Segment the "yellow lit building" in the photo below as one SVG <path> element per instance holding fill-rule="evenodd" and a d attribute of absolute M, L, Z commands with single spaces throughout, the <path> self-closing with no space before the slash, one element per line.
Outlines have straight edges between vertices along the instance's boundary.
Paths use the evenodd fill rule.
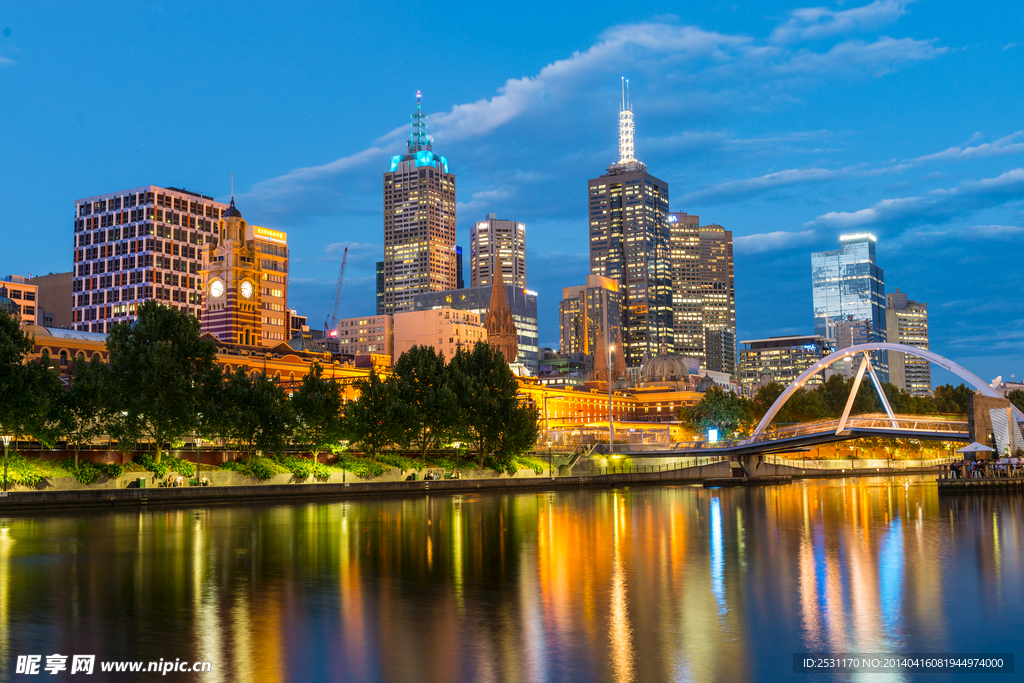
<path fill-rule="evenodd" d="M 287 304 L 288 247 L 286 233 L 248 224 L 242 217 L 233 200 L 218 224 L 218 235 L 203 252 L 203 264 L 200 273 L 203 291 L 202 332 L 211 334 L 220 341 L 253 346 L 275 346 L 289 340 Z"/>

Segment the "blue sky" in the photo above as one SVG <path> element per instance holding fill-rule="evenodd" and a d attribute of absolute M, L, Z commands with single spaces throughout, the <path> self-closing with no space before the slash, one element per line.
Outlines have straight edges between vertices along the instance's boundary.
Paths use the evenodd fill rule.
<path fill-rule="evenodd" d="M 381 178 L 391 154 L 401 152 L 416 89 L 422 90 L 436 149 L 458 177 L 459 244 L 467 245 L 470 224 L 490 212 L 527 223 L 528 285 L 540 293 L 541 344 L 557 346 L 557 306 L 562 287 L 580 284 L 588 271 L 586 182 L 615 161 L 619 78 L 629 77 L 637 127 L 637 156 L 670 185 L 671 206 L 734 231 L 739 338 L 812 332 L 810 252 L 836 247 L 841 232 L 872 231 L 887 284 L 929 304 L 932 348 L 989 380 L 998 375 L 1024 377 L 1021 242 L 1024 230 L 1024 119 L 1021 115 L 1024 12 L 1019 4 L 879 0 L 828 4 L 566 3 L 355 3 L 316 7 L 311 3 L 1 3 L 0 17 L 0 270 L 2 274 L 70 270 L 73 200 L 143 184 L 183 186 L 226 200 L 234 171 L 238 204 L 248 221 L 288 232 L 293 258 L 290 303 L 319 326 L 329 311 L 343 247 L 350 246 L 341 316 L 373 311 L 373 263 L 382 256 Z"/>

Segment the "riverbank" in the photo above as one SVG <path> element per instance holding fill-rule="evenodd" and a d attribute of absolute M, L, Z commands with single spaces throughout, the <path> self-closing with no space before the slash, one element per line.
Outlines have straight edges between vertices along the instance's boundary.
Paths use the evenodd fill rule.
<path fill-rule="evenodd" d="M 498 477 L 474 479 L 411 481 L 366 481 L 339 483 L 275 483 L 248 485 L 168 488 L 91 488 L 15 491 L 0 495 L 0 515 L 41 510 L 95 508 L 233 504 L 237 503 L 294 501 L 369 496 L 398 496 L 433 492 L 454 493 L 603 486 L 650 484 L 703 485 L 705 481 L 731 478 L 730 462 L 720 462 L 657 472 L 628 472 L 587 476 L 558 476 Z M 783 465 L 762 465 L 758 472 L 765 485 L 782 485 L 788 480 L 938 473 L 939 467 L 841 470 L 808 469 Z"/>

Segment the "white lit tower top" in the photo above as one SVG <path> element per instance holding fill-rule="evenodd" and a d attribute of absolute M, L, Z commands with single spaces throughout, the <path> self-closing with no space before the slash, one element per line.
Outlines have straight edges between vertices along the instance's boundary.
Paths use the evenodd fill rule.
<path fill-rule="evenodd" d="M 629 96 L 629 81 L 623 77 L 622 82 L 621 106 L 618 119 L 619 141 L 619 161 L 611 166 L 620 172 L 626 170 L 646 170 L 646 165 L 636 159 L 634 146 L 635 130 L 635 124 Z"/>

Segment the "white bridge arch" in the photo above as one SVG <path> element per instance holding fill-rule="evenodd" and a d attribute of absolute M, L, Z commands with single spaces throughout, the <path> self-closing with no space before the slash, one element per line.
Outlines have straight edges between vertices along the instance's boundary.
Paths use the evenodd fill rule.
<path fill-rule="evenodd" d="M 813 376 L 835 362 L 861 354 L 866 357 L 869 351 L 896 351 L 927 360 L 951 372 L 972 386 L 986 396 L 997 398 L 1004 398 L 990 388 L 988 384 L 965 368 L 931 351 L 912 346 L 892 343 L 871 343 L 851 346 L 824 357 L 808 368 L 784 390 L 759 423 L 753 433 L 751 439 L 761 435 L 791 396 Z M 1018 422 L 1024 422 L 1024 414 L 1014 405 L 1012 408 Z M 853 394 L 857 391 L 864 368 L 862 367 L 858 374 L 857 380 L 852 388 Z M 881 386 L 876 387 L 881 393 Z M 882 399 L 885 404 L 884 394 Z"/>

